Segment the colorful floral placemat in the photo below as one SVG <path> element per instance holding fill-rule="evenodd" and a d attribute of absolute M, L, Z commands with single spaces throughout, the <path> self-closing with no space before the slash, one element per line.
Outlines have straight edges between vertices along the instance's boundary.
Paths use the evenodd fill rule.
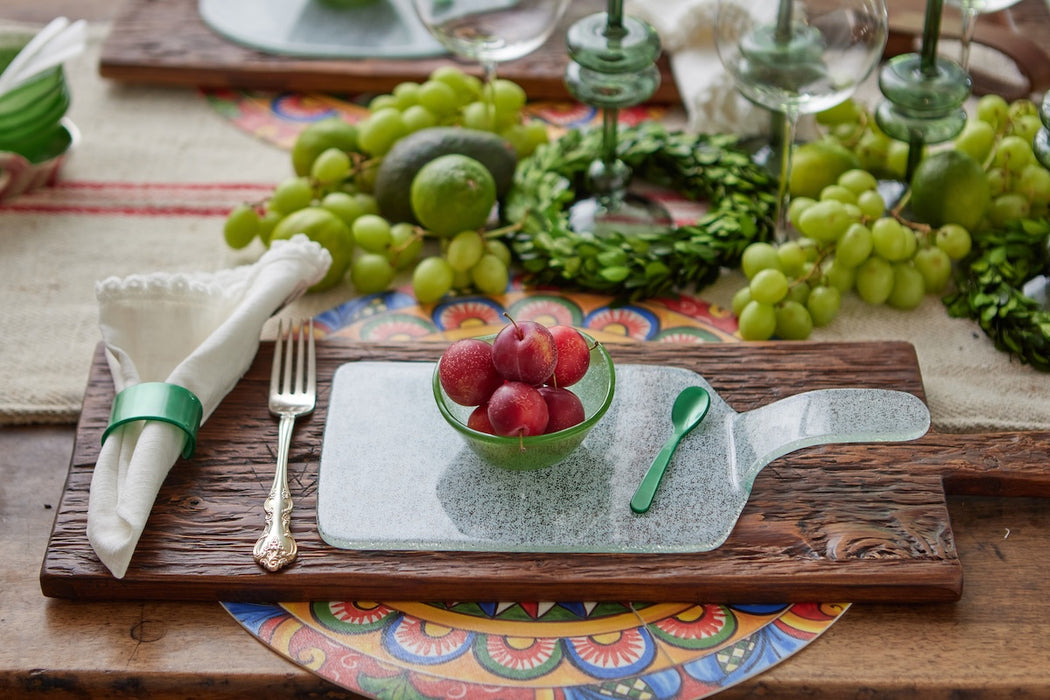
<path fill-rule="evenodd" d="M 321 93 L 279 93 L 256 91 L 215 89 L 203 91 L 204 96 L 217 112 L 248 133 L 284 148 L 290 148 L 301 130 L 309 123 L 333 116 L 340 116 L 350 123 L 356 123 L 368 115 L 367 103 L 370 95 L 336 95 Z M 602 115 L 597 108 L 574 102 L 531 102 L 524 108 L 525 115 L 546 121 L 553 137 L 568 128 L 599 124 Z M 620 124 L 631 125 L 647 120 L 660 120 L 668 113 L 667 107 L 658 105 L 641 105 L 620 110 Z"/>
<path fill-rule="evenodd" d="M 731 341 L 736 339 L 737 320 L 730 312 L 700 299 L 683 295 L 627 304 L 615 304 L 605 295 L 558 290 L 524 289 L 516 279 L 502 296 L 457 296 L 432 305 L 419 306 L 409 288 L 355 298 L 317 316 L 314 320 L 322 334 L 358 340 L 379 341 L 420 340 L 450 340 L 457 337 L 495 333 L 507 323 L 507 315 L 517 320 L 533 320 L 549 325 L 571 325 L 586 329 L 594 337 L 603 342 L 644 341 L 690 343 Z"/>
<path fill-rule="evenodd" d="M 623 602 L 411 602 L 335 601 L 328 602 L 256 604 L 223 603 L 227 610 L 247 630 L 275 652 L 343 688 L 374 698 L 426 698 L 577 699 L 609 697 L 661 700 L 705 698 L 764 671 L 808 645 L 848 610 L 848 604 L 726 605 Z M 419 305 L 407 288 L 353 299 L 316 317 L 317 328 L 324 336 L 366 341 L 444 340 L 493 332 L 507 323 L 504 312 L 516 319 L 577 325 L 604 342 L 658 342 L 691 343 L 736 341 L 736 320 L 729 311 L 686 295 L 629 304 L 612 304 L 607 296 L 561 290 L 524 289 L 516 280 L 503 295 L 454 297 L 434 305 Z"/>
<path fill-rule="evenodd" d="M 843 614 L 847 605 L 815 604 L 736 606 L 662 603 L 397 603 L 358 601 L 263 604 L 224 603 L 225 608 L 251 633 L 279 654 L 343 688 L 374 698 L 484 698 L 519 699 L 650 698 L 654 700 L 707 697 L 765 670 L 805 647 Z"/>

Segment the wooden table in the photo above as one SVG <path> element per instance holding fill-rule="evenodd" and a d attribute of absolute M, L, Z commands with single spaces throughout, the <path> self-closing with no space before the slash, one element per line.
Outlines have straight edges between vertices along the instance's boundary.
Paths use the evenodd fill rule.
<path fill-rule="evenodd" d="M 6 641 L 0 648 L 0 697 L 62 697 L 241 698 L 264 692 L 270 697 L 346 697 L 350 696 L 260 645 L 216 603 L 81 603 L 43 598 L 39 589 L 38 572 L 67 472 L 75 428 L 64 426 L 6 426 L 0 430 L 0 520 L 4 534 L 0 542 L 0 628 Z M 1050 608 L 1045 569 L 1050 557 L 1050 503 L 1041 499 L 949 497 L 949 507 L 965 577 L 963 596 L 959 603 L 924 605 L 855 605 L 831 629 L 796 656 L 762 674 L 720 694 L 718 698 L 1045 698 L 1050 696 Z M 64 11 L 72 17 L 111 18 L 119 8 L 118 0 L 4 2 L 3 17 L 41 22 Z"/>
<path fill-rule="evenodd" d="M 37 577 L 73 443 L 72 426 L 6 427 L 0 434 L 0 474 L 4 474 L 0 511 L 6 534 L 0 547 L 0 626 L 7 641 L 0 649 L 0 697 L 34 697 L 45 692 L 57 697 L 242 698 L 265 690 L 269 697 L 345 697 L 338 689 L 260 645 L 216 603 L 81 603 L 43 598 Z M 1047 595 L 1045 564 L 1050 558 L 1050 506 L 1042 499 L 949 497 L 949 507 L 965 577 L 963 598 L 956 604 L 898 605 L 855 605 L 823 635 L 796 656 L 717 697 L 820 698 L 1046 698 L 1050 688 L 1050 656 L 1045 645 L 1050 636 L 1050 599 Z"/>

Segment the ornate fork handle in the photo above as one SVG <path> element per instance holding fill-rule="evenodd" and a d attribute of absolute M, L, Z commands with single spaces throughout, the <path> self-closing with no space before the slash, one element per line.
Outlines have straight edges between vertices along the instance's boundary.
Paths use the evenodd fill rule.
<path fill-rule="evenodd" d="M 295 560 L 298 549 L 297 544 L 290 534 L 290 523 L 293 504 L 288 485 L 288 458 L 295 417 L 287 413 L 280 416 L 278 431 L 278 451 L 274 478 L 269 494 L 264 503 L 264 510 L 266 514 L 266 526 L 264 534 L 258 539 L 254 547 L 253 554 L 256 562 L 271 572 L 277 571 Z"/>

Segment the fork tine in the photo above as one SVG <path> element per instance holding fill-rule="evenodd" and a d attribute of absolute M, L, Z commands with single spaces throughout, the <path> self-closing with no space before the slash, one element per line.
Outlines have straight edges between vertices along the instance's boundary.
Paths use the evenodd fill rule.
<path fill-rule="evenodd" d="M 308 344 L 306 390 L 308 394 L 314 395 L 316 391 L 316 357 L 313 319 L 311 317 L 308 322 Z"/>
<path fill-rule="evenodd" d="M 298 355 L 296 363 L 296 367 L 295 386 L 294 391 L 297 393 L 304 393 L 306 389 L 305 385 L 306 379 L 304 370 L 306 362 L 306 346 L 305 344 L 307 331 L 306 324 L 306 320 L 300 320 L 298 331 Z"/>
<path fill-rule="evenodd" d="M 280 384 L 282 364 L 282 342 L 284 330 L 284 322 L 282 318 L 279 322 L 277 337 L 275 343 L 270 382 L 270 389 L 271 393 L 279 390 Z"/>
<path fill-rule="evenodd" d="M 281 389 L 281 393 L 288 394 L 291 390 L 291 384 L 293 368 L 293 343 L 295 332 L 294 322 L 289 321 L 288 333 L 287 337 L 284 341 L 284 365 Z"/>

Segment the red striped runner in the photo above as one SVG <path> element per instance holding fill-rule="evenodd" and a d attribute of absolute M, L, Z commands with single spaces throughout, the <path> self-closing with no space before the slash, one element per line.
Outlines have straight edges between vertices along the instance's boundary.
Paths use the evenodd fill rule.
<path fill-rule="evenodd" d="M 0 203 L 0 213 L 30 213 L 144 217 L 225 217 L 233 206 L 245 202 L 260 202 L 273 193 L 274 183 L 142 183 L 95 181 L 61 181 L 52 186 L 41 188 Z M 705 203 L 685 200 L 675 192 L 642 184 L 637 189 L 667 206 L 679 226 L 691 223 L 704 214 L 707 208 Z"/>
<path fill-rule="evenodd" d="M 112 216 L 162 216 L 167 217 L 188 216 L 193 217 L 224 216 L 238 203 L 259 201 L 269 196 L 274 187 L 274 183 L 145 183 L 82 181 L 61 181 L 52 186 L 26 193 L 0 205 L 0 212 L 70 214 Z"/>

